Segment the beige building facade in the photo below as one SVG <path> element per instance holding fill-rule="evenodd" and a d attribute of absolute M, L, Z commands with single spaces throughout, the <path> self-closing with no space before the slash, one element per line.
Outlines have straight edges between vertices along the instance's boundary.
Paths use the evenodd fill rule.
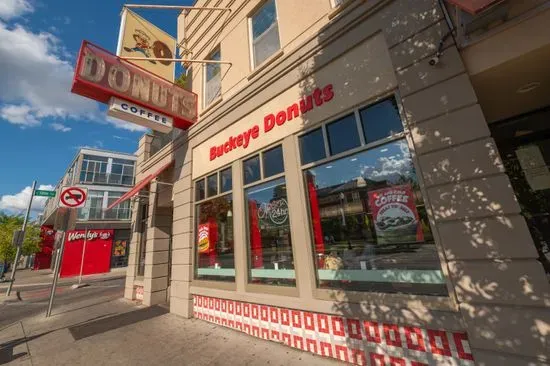
<path fill-rule="evenodd" d="M 543 30 L 550 19 L 548 1 L 525 2 L 520 10 L 510 1 L 473 16 L 455 6 L 460 1 L 406 0 L 342 1 L 320 0 L 219 1 L 197 0 L 195 7 L 227 7 L 232 11 L 188 11 L 178 17 L 178 41 L 189 58 L 227 61 L 231 64 L 193 64 L 188 68 L 187 87 L 199 95 L 199 121 L 188 130 L 179 132 L 163 146 L 156 146 L 156 136 L 144 135 L 139 144 L 136 182 L 150 181 L 132 203 L 133 230 L 125 296 L 150 305 L 169 302 L 172 313 L 201 319 L 321 355 L 359 364 L 380 365 L 544 365 L 549 363 L 550 289 L 544 265 L 548 249 L 544 221 L 534 221 L 525 213 L 533 203 L 550 198 L 545 122 L 549 121 L 550 73 L 544 66 L 550 58 L 550 33 Z M 506 5 L 506 20 L 495 25 L 495 13 L 503 12 Z M 537 139 L 510 143 L 529 136 Z M 511 160 L 519 166 L 513 175 Z"/>

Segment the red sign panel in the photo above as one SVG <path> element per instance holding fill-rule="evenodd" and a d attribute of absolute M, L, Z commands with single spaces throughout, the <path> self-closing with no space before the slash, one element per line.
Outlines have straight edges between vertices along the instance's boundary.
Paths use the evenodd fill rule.
<path fill-rule="evenodd" d="M 61 277 L 75 276 L 79 275 L 84 247 L 84 240 L 86 236 L 86 242 L 83 266 L 83 274 L 85 275 L 110 272 L 110 268 L 114 230 L 88 230 L 86 235 L 86 230 L 79 230 L 75 231 L 68 231 L 67 233 L 60 274 Z"/>
<path fill-rule="evenodd" d="M 452 4 L 462 9 L 463 10 L 472 14 L 476 14 L 486 9 L 492 5 L 503 0 L 447 0 Z"/>
<path fill-rule="evenodd" d="M 401 185 L 368 192 L 369 202 L 372 212 L 377 238 L 379 244 L 406 243 L 423 241 L 423 233 L 414 201 L 414 197 L 412 189 L 410 185 Z"/>
<path fill-rule="evenodd" d="M 111 97 L 117 97 L 134 103 L 174 118 L 173 126 L 182 129 L 187 129 L 196 121 L 198 112 L 197 95 L 176 85 L 110 53 L 103 49 L 84 40 L 79 54 L 71 91 L 75 93 L 107 104 Z"/>

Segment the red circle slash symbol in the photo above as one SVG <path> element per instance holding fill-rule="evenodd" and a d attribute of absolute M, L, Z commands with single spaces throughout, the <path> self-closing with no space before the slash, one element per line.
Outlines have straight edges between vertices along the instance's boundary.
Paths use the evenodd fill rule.
<path fill-rule="evenodd" d="M 75 187 L 70 187 L 72 188 L 67 189 L 60 194 L 60 199 L 62 203 L 68 207 L 76 207 L 84 203 L 86 199 L 86 195 L 85 191 L 79 188 Z"/>

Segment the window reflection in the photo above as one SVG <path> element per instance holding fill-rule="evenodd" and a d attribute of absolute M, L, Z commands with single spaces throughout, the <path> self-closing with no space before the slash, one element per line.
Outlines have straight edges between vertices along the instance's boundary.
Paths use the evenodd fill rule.
<path fill-rule="evenodd" d="M 306 164 L 320 160 L 325 158 L 326 156 L 323 134 L 321 127 L 299 138 L 300 144 L 300 151 L 302 164 Z"/>
<path fill-rule="evenodd" d="M 243 162 L 244 180 L 245 185 L 256 181 L 261 179 L 260 164 L 260 159 L 258 155 L 254 157 L 249 159 Z"/>
<path fill-rule="evenodd" d="M 249 266 L 250 270 L 249 281 L 253 283 L 288 286 L 295 286 L 295 275 L 290 230 L 290 222 L 287 198 L 287 189 L 285 179 L 281 178 L 245 190 L 245 197 L 247 204 L 247 209 L 249 238 Z"/>
<path fill-rule="evenodd" d="M 355 115 L 351 114 L 337 121 L 327 124 L 327 135 L 329 144 L 330 154 L 335 155 L 360 146 L 360 140 L 356 122 Z"/>
<path fill-rule="evenodd" d="M 440 265 L 406 140 L 403 139 L 366 151 L 315 167 L 304 172 L 310 204 L 313 238 L 320 288 L 336 288 L 355 291 L 403 292 L 433 295 L 446 295 L 446 287 L 440 269 Z"/>
<path fill-rule="evenodd" d="M 360 111 L 361 120 L 363 127 L 365 139 L 366 143 L 370 143 L 393 135 L 403 131 L 403 125 L 399 113 L 397 104 L 394 98 L 391 98 L 365 108 Z"/>

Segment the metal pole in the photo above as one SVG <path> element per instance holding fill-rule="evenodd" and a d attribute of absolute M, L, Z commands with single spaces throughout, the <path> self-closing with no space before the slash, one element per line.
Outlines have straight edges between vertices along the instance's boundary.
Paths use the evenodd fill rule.
<path fill-rule="evenodd" d="M 86 225 L 85 231 L 85 235 L 83 247 L 83 251 L 81 259 L 80 273 L 79 276 L 78 284 L 80 285 L 81 283 L 83 271 L 84 258 L 85 254 L 87 241 L 88 228 Z"/>
<path fill-rule="evenodd" d="M 15 278 L 16 270 L 19 259 L 21 252 L 21 248 L 23 244 L 27 224 L 31 209 L 33 199 L 36 187 L 36 179 L 33 183 L 31 191 L 31 197 L 30 197 L 24 220 L 22 227 L 22 236 L 21 243 L 18 243 L 17 248 L 15 260 L 9 284 L 6 292 L 6 296 L 10 296 L 12 288 Z"/>
<path fill-rule="evenodd" d="M 123 60 L 134 61 L 162 61 L 173 62 L 194 63 L 217 64 L 227 64 L 231 65 L 232 63 L 228 61 L 209 60 L 201 59 L 192 59 L 170 58 L 154 58 L 126 56 L 118 57 Z"/>
<path fill-rule="evenodd" d="M 65 245 L 66 231 L 64 231 L 62 237 L 61 247 L 60 248 L 57 255 L 55 265 L 53 282 L 52 284 L 46 317 L 49 317 L 51 314 L 57 284 L 60 268 L 62 258 L 64 250 Z"/>

